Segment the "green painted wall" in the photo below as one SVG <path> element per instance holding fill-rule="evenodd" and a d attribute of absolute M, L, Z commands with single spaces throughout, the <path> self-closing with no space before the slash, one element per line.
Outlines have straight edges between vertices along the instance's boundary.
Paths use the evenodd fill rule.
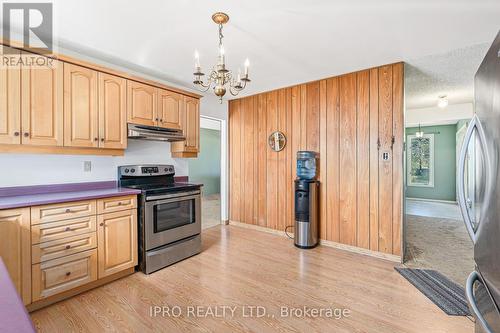
<path fill-rule="evenodd" d="M 200 152 L 197 159 L 189 159 L 188 165 L 189 171 L 189 181 L 192 182 L 204 183 L 203 194 L 207 195 L 216 193 L 220 193 L 220 164 L 221 158 L 220 143 L 221 145 L 220 131 L 202 128 L 200 128 Z"/>
<path fill-rule="evenodd" d="M 406 191 L 406 196 L 412 198 L 418 198 L 440 200 L 456 201 L 456 135 L 457 127 L 455 123 L 454 125 L 426 126 L 421 129 L 426 133 L 431 133 L 435 132 L 434 137 L 434 187 L 423 187 L 407 186 Z M 418 128 L 406 128 L 406 136 L 414 134 L 418 131 Z"/>

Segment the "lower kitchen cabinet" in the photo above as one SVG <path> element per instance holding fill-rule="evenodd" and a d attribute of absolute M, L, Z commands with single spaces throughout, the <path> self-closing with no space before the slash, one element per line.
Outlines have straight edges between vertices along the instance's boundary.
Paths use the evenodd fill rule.
<path fill-rule="evenodd" d="M 137 245 L 138 241 L 137 232 L 137 214 L 136 209 L 104 214 L 98 216 L 98 253 L 99 257 L 98 264 L 98 275 L 100 279 L 123 270 L 137 265 L 138 257 L 138 252 Z"/>
<path fill-rule="evenodd" d="M 1 237 L 0 246 L 0 256 L 6 267 L 12 280 L 25 305 L 31 303 L 31 259 L 30 226 L 30 207 L 27 208 L 0 210 L 0 233 Z"/>
<path fill-rule="evenodd" d="M 29 310 L 34 310 L 132 273 L 138 262 L 137 208 L 137 198 L 134 194 L 126 196 L 113 197 L 12 209 L 0 210 L 0 255 L 18 292 Z"/>
<path fill-rule="evenodd" d="M 79 253 L 33 265 L 32 274 L 32 283 L 33 301 L 37 301 L 50 296 L 84 285 L 97 279 L 97 249 L 92 250 Z"/>

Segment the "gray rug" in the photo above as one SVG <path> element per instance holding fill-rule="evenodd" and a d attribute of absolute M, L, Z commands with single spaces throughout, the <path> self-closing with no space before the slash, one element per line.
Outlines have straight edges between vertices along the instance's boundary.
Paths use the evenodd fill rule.
<path fill-rule="evenodd" d="M 448 315 L 459 316 L 471 316 L 467 302 L 464 289 L 437 271 L 431 270 L 395 267 L 396 270 L 428 298 Z"/>

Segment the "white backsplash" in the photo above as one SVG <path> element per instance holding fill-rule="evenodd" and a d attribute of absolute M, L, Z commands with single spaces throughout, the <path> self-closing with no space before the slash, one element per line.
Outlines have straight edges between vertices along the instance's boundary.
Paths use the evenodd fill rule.
<path fill-rule="evenodd" d="M 14 154 L 0 154 L 0 187 L 53 184 L 117 180 L 117 167 L 121 165 L 134 164 L 173 164 L 176 171 L 176 176 L 188 176 L 188 163 L 187 159 L 171 158 L 170 143 L 140 140 L 128 140 L 128 146 L 124 156 L 100 156 L 78 155 Z M 91 172 L 84 172 L 84 161 L 91 161 Z"/>

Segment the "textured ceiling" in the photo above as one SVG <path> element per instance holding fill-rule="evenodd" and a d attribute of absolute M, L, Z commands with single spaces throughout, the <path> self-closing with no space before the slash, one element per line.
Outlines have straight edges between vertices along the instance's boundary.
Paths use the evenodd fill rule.
<path fill-rule="evenodd" d="M 394 62 L 420 58 L 432 54 L 440 54 L 464 47 L 492 41 L 500 27 L 500 0 L 315 0 L 311 1 L 297 0 L 209 0 L 150 0 L 146 1 L 118 0 L 54 0 L 54 18 L 55 36 L 64 48 L 79 52 L 144 71 L 159 78 L 192 88 L 193 56 L 195 49 L 199 51 L 205 71 L 215 63 L 217 54 L 217 27 L 210 19 L 215 11 L 226 11 L 231 18 L 223 33 L 228 65 L 232 70 L 242 65 L 247 56 L 250 60 L 251 85 L 244 94 L 250 94 Z"/>
<path fill-rule="evenodd" d="M 491 43 L 484 43 L 473 46 L 459 49 L 444 53 L 407 60 L 405 66 L 405 95 L 406 107 L 410 109 L 436 106 L 438 96 L 444 95 L 448 96 L 449 104 L 457 104 L 471 102 L 473 101 L 473 78 Z"/>

